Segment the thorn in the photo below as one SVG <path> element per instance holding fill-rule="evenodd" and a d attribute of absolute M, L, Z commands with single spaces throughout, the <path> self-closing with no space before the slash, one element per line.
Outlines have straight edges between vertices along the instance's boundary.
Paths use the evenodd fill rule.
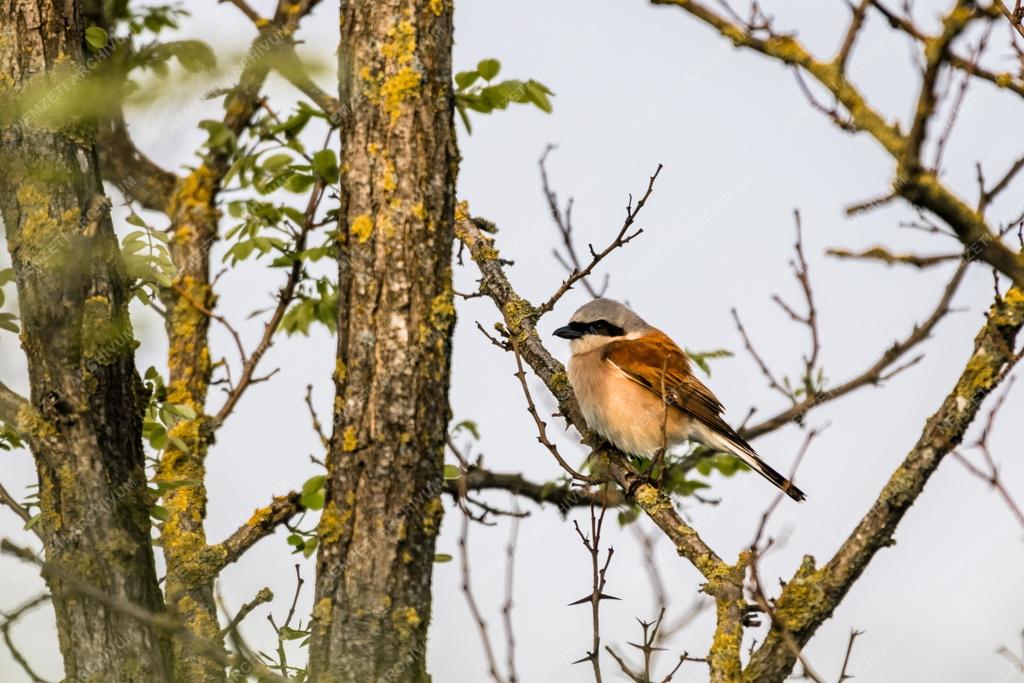
<path fill-rule="evenodd" d="M 568 606 L 573 606 L 592 602 L 593 598 L 593 593 L 592 593 L 574 602 L 568 603 Z M 621 600 L 620 598 L 613 596 L 601 593 L 598 599 Z"/>

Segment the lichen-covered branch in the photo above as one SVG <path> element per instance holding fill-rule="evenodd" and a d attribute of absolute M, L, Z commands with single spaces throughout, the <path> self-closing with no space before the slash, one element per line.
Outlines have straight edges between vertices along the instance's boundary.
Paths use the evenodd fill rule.
<path fill-rule="evenodd" d="M 493 301 L 501 313 L 509 333 L 516 336 L 521 357 L 545 384 L 557 400 L 562 416 L 583 435 L 585 443 L 595 449 L 595 455 L 608 476 L 624 491 L 633 492 L 637 503 L 675 544 L 679 553 L 688 558 L 709 581 L 718 580 L 728 574 L 728 566 L 704 543 L 695 530 L 685 523 L 668 500 L 633 468 L 624 454 L 612 448 L 590 432 L 573 394 L 563 365 L 552 356 L 540 341 L 535 329 L 537 310 L 513 289 L 504 272 L 494 240 L 466 215 L 461 215 L 456 226 L 457 236 L 468 248 L 481 273 L 480 291 Z"/>
<path fill-rule="evenodd" d="M 256 510 L 250 518 L 238 529 L 222 542 L 212 547 L 217 559 L 213 576 L 224 567 L 236 561 L 251 547 L 264 538 L 274 533 L 277 528 L 305 509 L 301 504 L 299 493 L 291 492 L 283 496 L 275 497 L 270 504 Z"/>
<path fill-rule="evenodd" d="M 177 272 L 172 287 L 164 289 L 161 297 L 167 312 L 168 358 L 168 402 L 191 407 L 197 417 L 179 421 L 169 433 L 184 449 L 172 443 L 162 454 L 157 476 L 164 483 L 189 482 L 166 490 L 163 500 L 169 516 L 161 528 L 161 540 L 167 562 L 166 593 L 169 605 L 181 614 L 195 635 L 214 642 L 221 638 L 213 587 L 214 570 L 221 559 L 217 548 L 208 547 L 203 522 L 206 507 L 205 460 L 217 421 L 205 413 L 212 366 L 208 342 L 210 316 L 216 301 L 210 278 L 209 253 L 218 237 L 218 206 L 221 183 L 233 160 L 228 148 L 208 149 L 201 164 L 180 181 L 167 206 L 171 236 L 169 251 Z M 318 0 L 279 0 L 273 20 L 264 23 L 249 49 L 237 85 L 227 94 L 222 124 L 234 137 L 243 133 L 259 106 L 259 94 L 269 72 L 272 51 L 286 42 Z M 176 642 L 177 676 L 184 680 L 215 683 L 225 680 L 224 669 L 190 649 L 190 640 L 178 638 Z"/>
<path fill-rule="evenodd" d="M 897 125 L 890 122 L 866 100 L 862 93 L 850 82 L 837 60 L 819 61 L 795 37 L 768 31 L 766 37 L 758 36 L 752 28 L 739 25 L 699 2 L 692 0 L 650 0 L 653 4 L 675 6 L 706 23 L 738 47 L 744 47 L 800 69 L 829 91 L 850 115 L 843 123 L 844 127 L 869 134 L 900 164 L 893 186 L 895 191 L 910 202 L 937 215 L 950 226 L 969 254 L 969 258 L 984 260 L 1009 277 L 1018 287 L 1024 287 L 1024 257 L 1012 251 L 988 225 L 983 217 L 943 184 L 934 171 L 920 168 L 915 151 L 923 141 L 927 120 L 934 108 L 926 95 L 923 99 L 924 108 L 919 107 L 915 125 L 909 136 L 902 133 Z M 939 52 L 939 64 L 953 61 L 947 52 L 948 45 L 962 30 L 968 15 L 975 15 L 965 2 L 945 17 L 942 34 L 934 37 L 921 35 L 928 54 Z M 931 83 L 926 79 L 923 89 L 931 88 Z"/>
<path fill-rule="evenodd" d="M 1024 324 L 1024 291 L 1014 286 L 989 309 L 985 323 L 975 338 L 973 351 L 955 385 L 936 412 L 929 418 L 916 444 L 893 474 L 875 502 L 831 560 L 818 570 L 813 559 L 807 555 L 793 578 L 787 582 L 775 604 L 775 619 L 802 647 L 840 603 L 877 551 L 892 544 L 895 530 L 945 456 L 959 444 L 985 398 L 1001 381 L 1019 357 L 1015 350 L 1018 333 Z M 753 655 L 742 679 L 754 683 L 782 681 L 792 668 L 796 657 L 784 641 L 781 628 L 774 628 Z"/>

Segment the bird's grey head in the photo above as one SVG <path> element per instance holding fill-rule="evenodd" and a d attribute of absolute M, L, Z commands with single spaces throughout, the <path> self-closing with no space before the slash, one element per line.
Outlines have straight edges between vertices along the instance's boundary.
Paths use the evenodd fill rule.
<path fill-rule="evenodd" d="M 650 327 L 646 322 L 630 309 L 619 302 L 605 298 L 597 298 L 581 307 L 573 314 L 568 325 L 560 328 L 553 333 L 557 336 L 571 340 L 573 354 L 585 353 L 617 339 L 641 332 Z"/>

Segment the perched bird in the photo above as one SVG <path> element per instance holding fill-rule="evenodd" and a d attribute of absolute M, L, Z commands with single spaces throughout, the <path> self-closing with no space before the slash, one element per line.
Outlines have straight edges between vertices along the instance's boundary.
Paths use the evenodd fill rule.
<path fill-rule="evenodd" d="M 695 441 L 712 449 L 734 455 L 796 501 L 805 500 L 803 492 L 759 458 L 754 449 L 721 418 L 723 407 L 713 394 L 694 374 L 686 353 L 664 333 L 646 322 L 626 306 L 614 300 L 599 298 L 584 305 L 573 314 L 568 325 L 555 330 L 555 336 L 570 340 L 569 379 L 589 427 L 625 453 L 651 458 L 684 441 Z"/>

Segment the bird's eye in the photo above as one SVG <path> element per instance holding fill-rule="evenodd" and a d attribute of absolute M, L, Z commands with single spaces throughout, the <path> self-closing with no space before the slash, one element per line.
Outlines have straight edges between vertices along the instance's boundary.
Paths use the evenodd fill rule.
<path fill-rule="evenodd" d="M 601 319 L 590 324 L 588 332 L 592 334 L 611 337 L 622 336 L 624 333 L 623 329 L 605 320 Z"/>

